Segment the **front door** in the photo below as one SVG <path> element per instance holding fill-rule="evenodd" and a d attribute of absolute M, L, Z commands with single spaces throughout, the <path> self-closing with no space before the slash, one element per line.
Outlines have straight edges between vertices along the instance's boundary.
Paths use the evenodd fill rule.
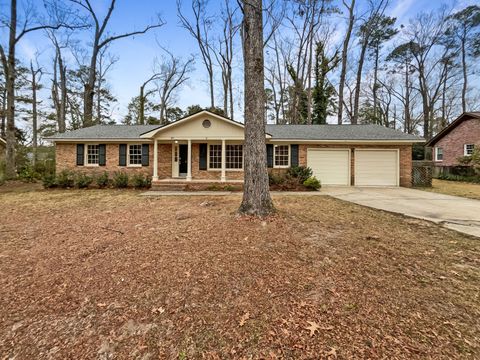
<path fill-rule="evenodd" d="M 188 157 L 188 145 L 180 144 L 179 147 L 179 176 L 185 176 L 187 175 L 188 167 L 187 163 Z"/>

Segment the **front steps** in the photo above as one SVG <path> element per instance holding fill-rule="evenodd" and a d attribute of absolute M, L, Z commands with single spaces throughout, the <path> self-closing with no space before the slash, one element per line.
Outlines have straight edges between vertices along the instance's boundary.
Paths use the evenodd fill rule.
<path fill-rule="evenodd" d="M 152 181 L 152 185 L 150 190 L 155 191 L 223 191 L 239 191 L 243 190 L 243 181 L 230 181 L 224 182 L 216 181 L 212 181 L 204 180 L 206 181 L 194 180 L 190 181 L 182 180 L 176 180 L 164 180 Z"/>

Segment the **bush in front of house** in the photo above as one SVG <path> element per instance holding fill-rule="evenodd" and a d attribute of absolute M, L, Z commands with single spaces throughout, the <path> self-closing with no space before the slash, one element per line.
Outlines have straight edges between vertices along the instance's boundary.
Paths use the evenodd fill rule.
<path fill-rule="evenodd" d="M 478 175 L 471 176 L 467 176 L 451 174 L 441 174 L 436 177 L 436 178 L 440 180 L 457 181 L 475 183 L 480 183 L 480 176 Z"/>
<path fill-rule="evenodd" d="M 276 174 L 272 172 L 269 172 L 268 174 L 269 180 L 269 184 L 272 185 L 280 185 L 285 183 L 286 182 L 286 178 L 284 174 Z"/>
<path fill-rule="evenodd" d="M 49 188 L 53 188 L 57 187 L 57 182 L 56 175 L 53 173 L 47 173 L 42 177 L 42 181 L 43 187 L 47 189 Z"/>
<path fill-rule="evenodd" d="M 18 177 L 21 181 L 26 182 L 34 182 L 42 177 L 41 176 L 37 171 L 36 172 L 33 166 L 29 164 L 28 164 L 22 168 L 18 174 Z"/>
<path fill-rule="evenodd" d="M 302 184 L 313 175 L 313 171 L 310 167 L 302 166 L 291 166 L 287 171 L 287 177 L 297 180 L 299 184 Z"/>
<path fill-rule="evenodd" d="M 75 186 L 78 188 L 82 189 L 87 188 L 92 184 L 94 179 L 90 176 L 83 173 L 80 173 L 75 175 Z"/>
<path fill-rule="evenodd" d="M 113 186 L 117 188 L 127 188 L 129 184 L 129 177 L 127 173 L 123 172 L 115 172 L 113 176 Z"/>
<path fill-rule="evenodd" d="M 95 181 L 98 187 L 100 188 L 104 188 L 108 186 L 109 186 L 110 181 L 108 173 L 105 170 L 102 174 L 98 175 L 95 177 Z"/>
<path fill-rule="evenodd" d="M 138 189 L 147 188 L 151 186 L 151 179 L 148 175 L 140 173 L 138 174 L 134 174 L 131 179 L 132 186 L 136 189 Z"/>
<path fill-rule="evenodd" d="M 303 182 L 303 184 L 307 189 L 311 190 L 315 190 L 315 191 L 321 188 L 321 184 L 319 180 L 314 176 L 311 176 Z"/>
<path fill-rule="evenodd" d="M 69 188 L 74 186 L 75 182 L 75 178 L 74 173 L 68 170 L 63 170 L 57 175 L 56 179 L 56 183 L 58 187 L 63 188 Z"/>

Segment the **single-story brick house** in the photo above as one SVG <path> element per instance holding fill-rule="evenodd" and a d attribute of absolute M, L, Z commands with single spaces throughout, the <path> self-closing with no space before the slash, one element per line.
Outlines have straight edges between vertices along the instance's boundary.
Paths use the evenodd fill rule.
<path fill-rule="evenodd" d="M 100 125 L 55 135 L 51 139 L 56 145 L 56 171 L 64 169 L 91 172 L 105 171 L 109 172 L 124 171 L 130 173 L 143 172 L 152 176 L 153 183 L 169 182 L 241 182 L 243 178 L 243 155 L 244 125 L 208 111 L 202 111 L 166 125 Z M 412 157 L 412 144 L 424 140 L 415 136 L 377 125 L 266 125 L 267 164 L 271 171 L 284 171 L 291 166 L 300 165 L 311 167 L 315 175 L 324 185 L 395 186 L 411 187 Z"/>
<path fill-rule="evenodd" d="M 480 112 L 465 112 L 441 131 L 426 144 L 433 148 L 432 155 L 435 166 L 440 167 L 446 167 L 459 165 L 458 158 L 465 156 L 471 155 L 475 146 L 480 146 Z"/>

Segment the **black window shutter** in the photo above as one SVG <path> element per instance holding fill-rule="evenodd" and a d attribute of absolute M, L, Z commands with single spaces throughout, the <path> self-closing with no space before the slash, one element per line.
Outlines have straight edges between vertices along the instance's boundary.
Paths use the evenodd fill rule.
<path fill-rule="evenodd" d="M 104 144 L 100 144 L 99 147 L 99 166 L 105 166 L 106 164 L 106 145 Z"/>
<path fill-rule="evenodd" d="M 290 162 L 290 166 L 298 166 L 299 164 L 299 146 L 296 144 L 292 144 L 291 146 L 290 144 L 291 157 Z"/>
<path fill-rule="evenodd" d="M 268 144 L 266 145 L 267 155 L 267 167 L 269 168 L 273 168 L 273 144 Z"/>
<path fill-rule="evenodd" d="M 199 144 L 199 170 L 207 170 L 207 144 L 203 143 L 201 144 Z"/>
<path fill-rule="evenodd" d="M 127 144 L 120 144 L 119 147 L 119 166 L 126 166 L 127 154 Z"/>
<path fill-rule="evenodd" d="M 79 166 L 83 166 L 84 164 L 84 149 L 85 145 L 83 144 L 77 144 L 76 149 L 76 165 Z"/>
<path fill-rule="evenodd" d="M 142 166 L 149 166 L 149 144 L 142 144 Z"/>

